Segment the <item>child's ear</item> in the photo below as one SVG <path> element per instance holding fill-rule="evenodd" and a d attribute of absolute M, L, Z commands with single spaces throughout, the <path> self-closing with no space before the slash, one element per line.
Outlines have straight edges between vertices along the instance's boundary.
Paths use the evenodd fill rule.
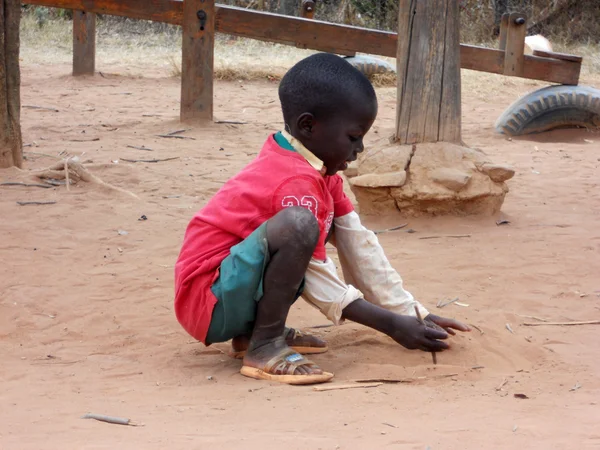
<path fill-rule="evenodd" d="M 315 120 L 314 116 L 310 113 L 303 113 L 298 117 L 297 122 L 297 127 L 298 131 L 303 138 L 308 139 L 312 138 L 313 129 L 315 124 Z"/>

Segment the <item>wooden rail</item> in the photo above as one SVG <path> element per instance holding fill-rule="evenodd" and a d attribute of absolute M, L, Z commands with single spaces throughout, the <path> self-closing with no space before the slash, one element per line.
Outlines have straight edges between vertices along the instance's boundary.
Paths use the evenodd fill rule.
<path fill-rule="evenodd" d="M 296 17 L 291 17 L 216 4 L 213 17 L 208 17 L 209 22 L 214 20 L 214 31 L 237 36 L 273 42 L 340 54 L 353 54 L 357 52 L 390 57 L 396 57 L 397 33 L 374 30 Z M 505 49 L 493 49 L 460 44 L 461 68 L 492 73 L 516 76 L 562 84 L 578 85 L 582 61 L 518 54 L 517 66 L 509 71 L 504 67 L 509 63 L 513 64 L 515 58 L 507 58 Z M 173 24 L 183 26 L 184 30 L 199 26 L 198 17 L 185 17 L 189 24 L 185 26 L 183 0 L 24 0 L 26 4 L 61 8 L 98 14 L 106 14 Z M 190 92 L 202 93 L 205 99 L 208 92 L 212 93 L 212 80 L 207 80 L 206 76 L 199 77 L 198 73 L 207 73 L 196 67 L 194 78 L 196 83 L 201 81 L 206 85 L 201 88 L 191 88 Z M 185 103 L 193 107 L 202 107 L 198 103 L 187 99 Z M 192 0 L 198 8 L 202 8 L 202 0 Z M 200 115 L 207 118 L 213 112 Z M 184 61 L 191 56 L 183 55 Z M 190 49 L 199 47 L 190 44 Z M 212 58 L 209 64 L 212 70 Z"/>

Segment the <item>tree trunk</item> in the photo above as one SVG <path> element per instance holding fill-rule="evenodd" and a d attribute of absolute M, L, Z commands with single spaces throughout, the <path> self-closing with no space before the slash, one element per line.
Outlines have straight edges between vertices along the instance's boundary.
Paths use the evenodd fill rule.
<path fill-rule="evenodd" d="M 399 8 L 397 60 L 397 79 L 398 86 L 396 132 L 396 140 L 401 144 L 411 144 L 443 141 L 457 143 L 461 143 L 461 90 L 460 67 L 459 14 L 458 2 L 454 0 L 400 0 Z"/>
<path fill-rule="evenodd" d="M 20 125 L 20 82 L 19 59 L 19 29 L 21 9 L 20 0 L 0 0 L 0 168 L 15 166 L 22 167 L 22 141 Z"/>

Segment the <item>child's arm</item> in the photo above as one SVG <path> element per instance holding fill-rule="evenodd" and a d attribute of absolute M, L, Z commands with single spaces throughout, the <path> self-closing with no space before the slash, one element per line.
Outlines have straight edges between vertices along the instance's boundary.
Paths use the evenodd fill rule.
<path fill-rule="evenodd" d="M 375 234 L 364 227 L 360 221 L 360 217 L 354 212 L 334 219 L 335 228 L 332 242 L 337 248 L 345 280 L 362 291 L 369 302 L 400 315 L 415 316 L 415 306 L 430 325 L 442 327 L 451 334 L 455 334 L 453 330 L 469 331 L 469 327 L 452 319 L 448 319 L 430 314 L 409 292 L 404 289 L 402 279 L 395 269 L 390 264 Z"/>
<path fill-rule="evenodd" d="M 421 349 L 427 351 L 439 351 L 449 347 L 444 343 L 437 340 L 449 337 L 445 331 L 424 326 L 416 318 L 405 315 L 400 315 L 368 302 L 362 298 L 362 293 L 351 285 L 347 285 L 338 277 L 335 265 L 329 257 L 326 261 L 311 260 L 305 276 L 305 284 L 303 296 L 307 301 L 318 309 L 335 324 L 339 324 L 345 319 L 351 320 L 377 330 L 386 334 L 405 347 L 412 349 Z"/>

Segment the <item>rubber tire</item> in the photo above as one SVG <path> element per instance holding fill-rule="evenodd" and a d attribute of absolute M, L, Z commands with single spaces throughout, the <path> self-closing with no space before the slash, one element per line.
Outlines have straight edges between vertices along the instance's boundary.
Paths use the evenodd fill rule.
<path fill-rule="evenodd" d="M 353 56 L 348 56 L 343 58 L 367 77 L 378 74 L 396 73 L 394 66 L 386 61 L 367 55 L 357 55 Z"/>
<path fill-rule="evenodd" d="M 515 102 L 500 116 L 495 125 L 498 132 L 512 136 L 516 136 L 543 132 L 559 128 L 600 128 L 600 90 L 585 86 L 576 86 L 558 85 L 540 89 L 524 96 Z"/>

